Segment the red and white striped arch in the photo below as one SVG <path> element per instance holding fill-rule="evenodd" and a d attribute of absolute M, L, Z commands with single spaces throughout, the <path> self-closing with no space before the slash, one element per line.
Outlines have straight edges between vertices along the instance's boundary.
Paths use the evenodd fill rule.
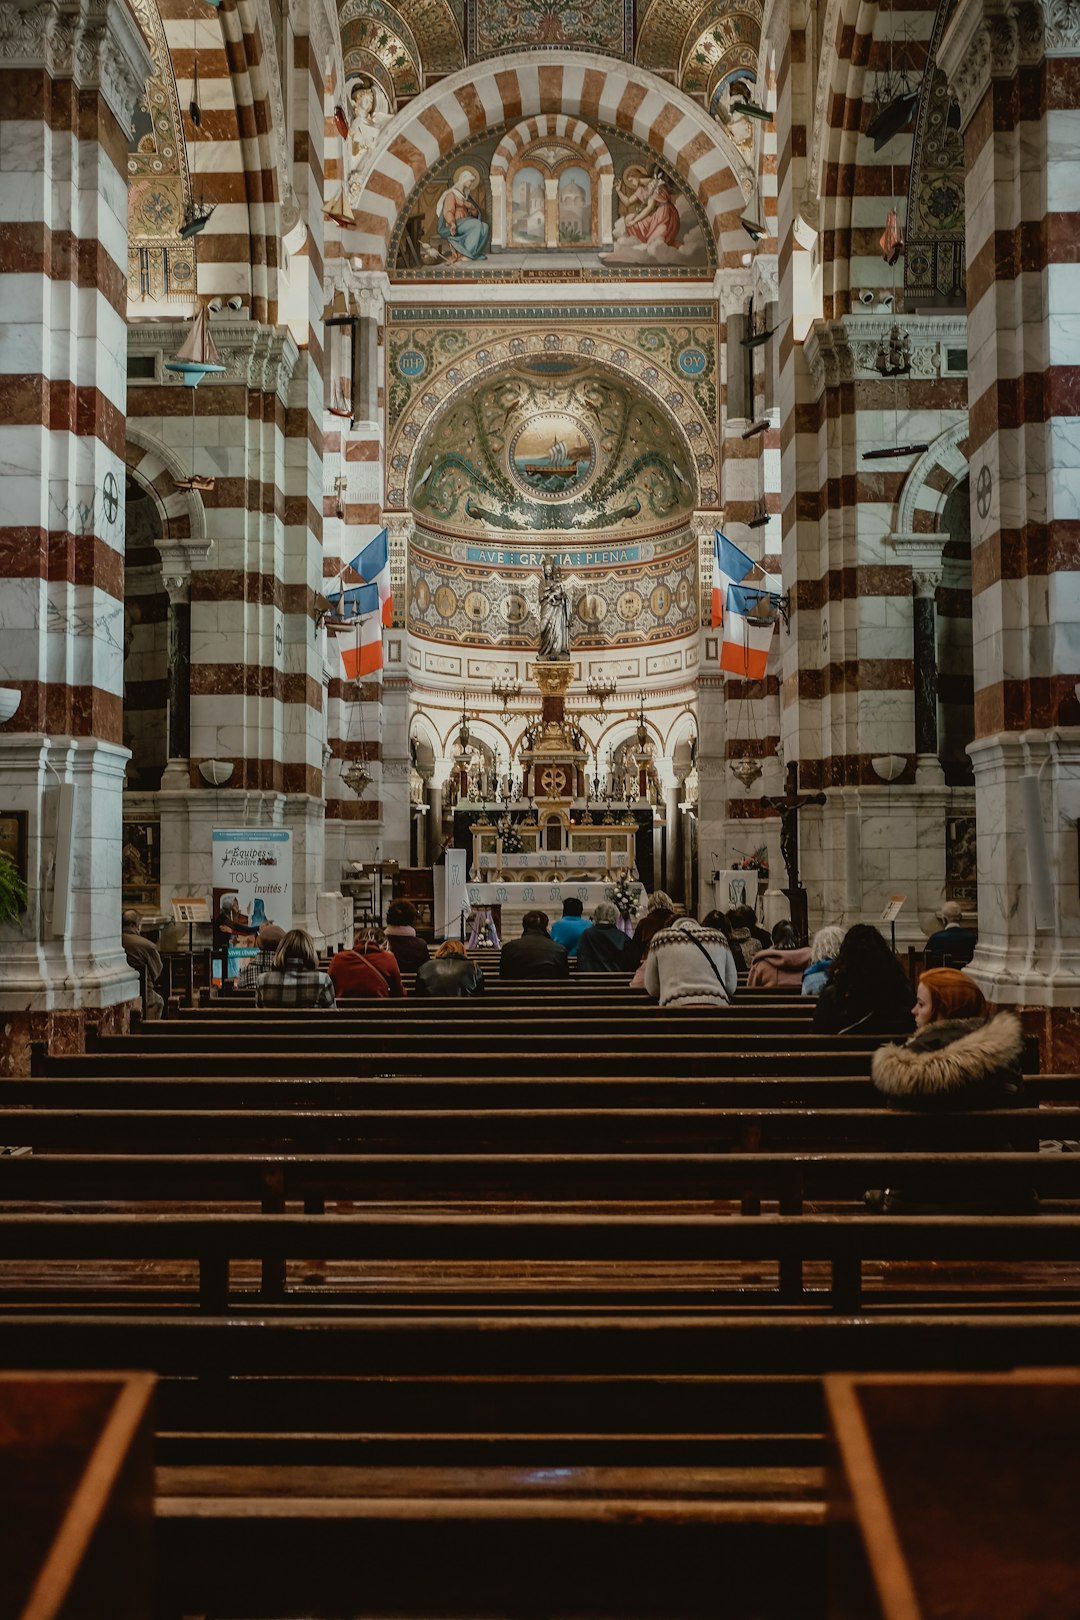
<path fill-rule="evenodd" d="M 947 498 L 968 473 L 969 467 L 966 451 L 969 429 L 966 419 L 951 426 L 939 435 L 911 468 L 900 495 L 896 532 L 903 534 L 938 533 L 944 529 L 943 513 Z"/>
<path fill-rule="evenodd" d="M 562 140 L 582 151 L 592 162 L 597 173 L 613 173 L 613 164 L 607 145 L 598 133 L 578 118 L 560 114 L 544 114 L 524 120 L 506 133 L 494 154 L 490 166 L 491 179 L 505 178 L 511 164 L 518 155 L 539 140 Z"/>
<path fill-rule="evenodd" d="M 207 547 L 205 511 L 198 492 L 178 488 L 176 480 L 189 475 L 181 459 L 151 437 L 128 424 L 123 457 L 129 474 L 155 501 L 162 523 L 162 538 L 158 548 L 190 548 L 200 553 Z"/>
<path fill-rule="evenodd" d="M 738 221 L 751 187 L 751 175 L 743 158 L 724 131 L 704 110 L 654 74 L 625 63 L 584 57 L 575 62 L 556 52 L 536 52 L 496 59 L 444 79 L 408 105 L 388 126 L 356 210 L 356 232 L 351 235 L 362 268 L 381 271 L 387 267 L 388 245 L 396 221 L 414 187 L 435 164 L 460 143 L 498 126 L 548 114 L 595 124 L 601 121 L 640 139 L 695 192 L 710 224 L 721 265 L 739 266 L 747 241 Z"/>

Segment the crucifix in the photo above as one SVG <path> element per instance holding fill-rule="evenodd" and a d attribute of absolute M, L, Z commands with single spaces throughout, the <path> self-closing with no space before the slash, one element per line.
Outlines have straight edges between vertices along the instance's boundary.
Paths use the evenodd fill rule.
<path fill-rule="evenodd" d="M 808 914 L 806 892 L 800 883 L 799 864 L 798 821 L 799 811 L 808 805 L 825 806 L 827 799 L 824 793 L 800 795 L 798 789 L 799 765 L 794 761 L 788 764 L 785 774 L 785 792 L 783 797 L 764 797 L 762 802 L 781 817 L 780 851 L 787 872 L 788 886 L 783 890 L 789 901 L 791 920 L 800 944 L 806 944 L 808 937 Z"/>

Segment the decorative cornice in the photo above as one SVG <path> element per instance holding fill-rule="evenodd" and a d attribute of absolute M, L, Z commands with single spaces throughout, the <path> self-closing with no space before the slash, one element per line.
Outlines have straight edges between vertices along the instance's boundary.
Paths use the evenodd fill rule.
<path fill-rule="evenodd" d="M 122 127 L 130 131 L 136 102 L 153 70 L 153 61 L 140 29 L 123 0 L 44 0 L 21 9 L 11 0 L 0 6 L 0 60 L 6 65 L 45 70 L 54 79 L 72 79 L 79 88 L 97 88 Z"/>
<path fill-rule="evenodd" d="M 858 380 L 892 382 L 877 371 L 876 362 L 880 345 L 887 341 L 894 322 L 911 338 L 911 376 L 917 380 L 963 374 L 947 370 L 946 351 L 967 346 L 967 317 L 963 314 L 927 317 L 876 313 L 872 314 L 850 314 L 833 321 L 816 321 L 804 341 L 804 354 L 814 382 L 816 398 L 824 388 Z"/>
<path fill-rule="evenodd" d="M 962 129 L 968 125 L 993 79 L 1011 79 L 1019 67 L 1037 64 L 1047 54 L 1075 54 L 1080 48 L 1080 0 L 960 0 L 957 11 L 942 37 L 936 58 L 960 107 Z"/>
<path fill-rule="evenodd" d="M 287 406 L 289 384 L 300 358 L 296 344 L 287 330 L 252 322 L 221 322 L 214 320 L 211 325 L 213 339 L 225 369 L 224 373 L 204 378 L 201 387 L 215 387 L 240 383 L 260 391 L 275 391 Z M 188 323 L 170 324 L 135 324 L 128 327 L 128 354 L 158 355 L 157 380 L 165 385 L 182 386 L 179 377 L 164 369 L 164 361 L 174 355 L 189 333 Z"/>

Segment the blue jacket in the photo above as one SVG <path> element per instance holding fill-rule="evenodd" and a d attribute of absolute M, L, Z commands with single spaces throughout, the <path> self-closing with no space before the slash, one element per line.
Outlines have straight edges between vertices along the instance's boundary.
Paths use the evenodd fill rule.
<path fill-rule="evenodd" d="M 583 933 L 592 925 L 584 916 L 562 916 L 552 923 L 549 931 L 552 939 L 564 946 L 571 958 L 576 958 L 578 941 Z"/>

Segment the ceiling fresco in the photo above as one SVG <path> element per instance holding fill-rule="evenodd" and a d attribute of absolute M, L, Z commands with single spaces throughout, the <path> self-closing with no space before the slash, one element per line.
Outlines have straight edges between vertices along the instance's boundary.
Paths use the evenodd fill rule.
<path fill-rule="evenodd" d="M 418 518 L 434 528 L 454 533 L 649 532 L 683 523 L 695 508 L 697 482 L 693 458 L 672 420 L 654 402 L 636 393 L 623 381 L 567 356 L 549 356 L 523 361 L 456 399 L 438 419 L 413 460 L 412 508 Z"/>

